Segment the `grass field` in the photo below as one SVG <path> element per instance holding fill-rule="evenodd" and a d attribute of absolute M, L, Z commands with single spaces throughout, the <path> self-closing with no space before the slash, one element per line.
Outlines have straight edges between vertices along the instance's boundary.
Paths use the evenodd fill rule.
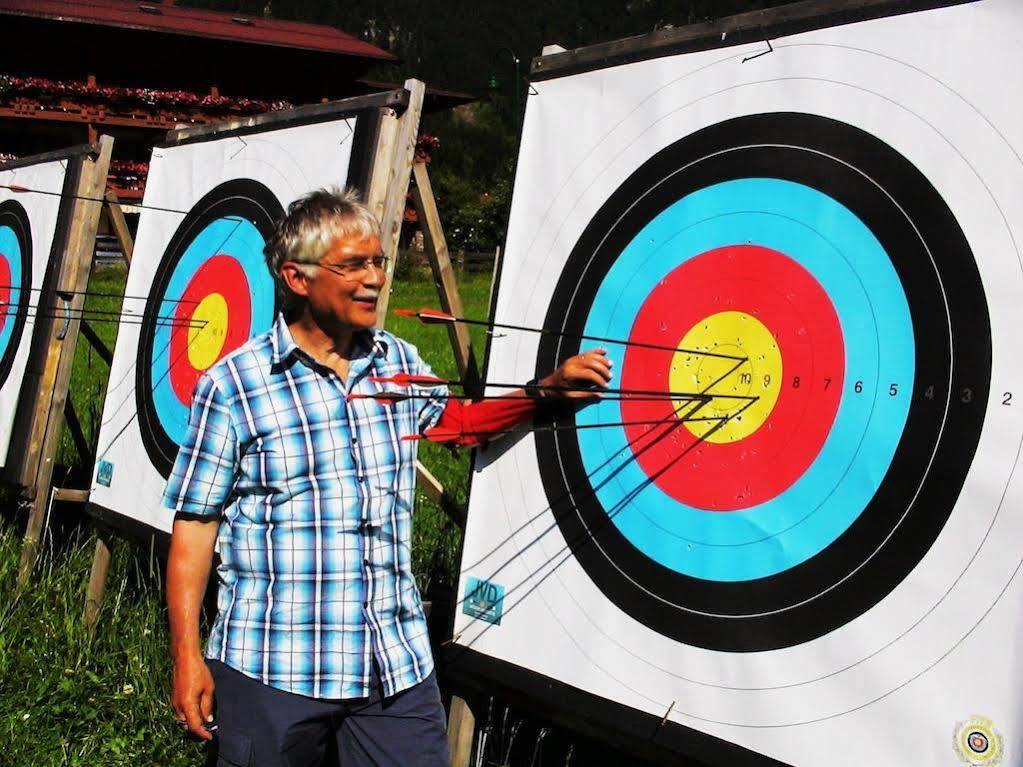
<path fill-rule="evenodd" d="M 97 634 L 91 638 L 82 626 L 81 613 L 95 539 L 89 521 L 68 510 L 54 515 L 32 587 L 17 594 L 15 582 L 24 512 L 9 493 L 0 497 L 0 765 L 43 767 L 62 765 L 194 765 L 202 762 L 198 745 L 184 743 L 169 717 L 169 663 L 166 653 L 167 634 L 158 561 L 142 546 L 125 541 L 116 545 Z M 413 568 L 424 594 L 454 582 L 461 533 L 433 503 L 419 496 L 414 527 Z M 101 417 L 107 366 L 82 338 L 76 357 L 71 397 L 90 443 Z M 425 327 L 414 321 L 392 316 L 387 327 L 415 344 L 439 376 L 458 377 L 444 327 Z M 420 458 L 457 499 L 465 501 L 469 457 L 426 444 Z M 68 486 L 88 486 L 93 457 L 80 455 L 67 432 L 61 441 L 55 482 Z M 427 275 L 415 272 L 397 281 L 391 300 L 391 307 L 438 307 L 435 288 Z M 465 275 L 459 284 L 467 316 L 486 317 L 490 275 Z M 123 292 L 124 269 L 109 268 L 94 273 L 89 292 L 117 294 Z M 92 295 L 88 308 L 117 313 L 120 299 Z M 117 324 L 93 323 L 99 335 L 113 348 Z M 482 355 L 483 333 L 474 336 Z"/>

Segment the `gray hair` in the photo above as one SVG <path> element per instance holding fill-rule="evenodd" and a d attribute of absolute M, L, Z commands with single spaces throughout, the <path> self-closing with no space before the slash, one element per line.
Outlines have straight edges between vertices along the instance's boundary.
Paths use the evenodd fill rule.
<path fill-rule="evenodd" d="M 313 191 L 297 199 L 289 205 L 287 213 L 277 224 L 264 249 L 267 266 L 274 280 L 284 308 L 293 308 L 294 297 L 284 284 L 281 274 L 281 265 L 288 261 L 303 264 L 317 263 L 327 252 L 335 241 L 340 238 L 357 240 L 380 235 L 378 220 L 362 201 L 360 193 L 354 188 L 339 189 L 332 187 Z M 312 276 L 313 269 L 303 269 L 306 276 Z"/>

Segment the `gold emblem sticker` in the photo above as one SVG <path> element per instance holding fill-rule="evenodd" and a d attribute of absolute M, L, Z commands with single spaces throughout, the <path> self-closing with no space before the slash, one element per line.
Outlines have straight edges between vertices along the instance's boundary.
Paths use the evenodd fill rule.
<path fill-rule="evenodd" d="M 1002 763 L 1004 752 L 1004 737 L 994 727 L 993 721 L 985 717 L 975 715 L 956 724 L 953 736 L 953 749 L 962 762 L 973 767 L 993 767 Z"/>

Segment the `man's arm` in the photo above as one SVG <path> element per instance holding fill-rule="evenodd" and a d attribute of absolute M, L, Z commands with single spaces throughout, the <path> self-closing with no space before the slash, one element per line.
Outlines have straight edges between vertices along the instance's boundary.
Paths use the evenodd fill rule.
<path fill-rule="evenodd" d="M 170 649 L 173 661 L 172 691 L 171 706 L 178 721 L 185 723 L 188 732 L 207 741 L 213 737 L 202 725 L 212 720 L 214 683 L 202 654 L 199 627 L 201 607 L 210 572 L 218 526 L 216 519 L 207 521 L 177 519 L 173 526 L 167 569 L 167 600 L 170 631 Z"/>
<path fill-rule="evenodd" d="M 477 446 L 531 418 L 536 410 L 537 400 L 585 403 L 599 399 L 612 378 L 611 363 L 603 349 L 596 349 L 570 358 L 550 374 L 529 387 L 532 394 L 523 389 L 514 390 L 506 395 L 477 402 L 462 402 L 457 399 L 448 399 L 435 426 L 424 431 L 423 436 L 432 441 L 467 447 Z"/>
<path fill-rule="evenodd" d="M 214 683 L 200 651 L 199 616 L 212 562 L 219 521 L 232 496 L 238 463 L 238 443 L 227 398 L 207 374 L 197 382 L 190 409 L 189 422 L 164 494 L 163 505 L 168 514 L 175 514 L 168 562 L 167 599 L 171 637 L 170 650 L 174 663 L 171 704 L 176 717 L 194 736 L 208 740 L 213 736 L 202 726 L 212 717 Z"/>

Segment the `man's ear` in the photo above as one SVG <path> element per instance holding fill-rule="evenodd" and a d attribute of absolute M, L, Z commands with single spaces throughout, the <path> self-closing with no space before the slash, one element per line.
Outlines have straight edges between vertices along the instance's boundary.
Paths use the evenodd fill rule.
<path fill-rule="evenodd" d="M 299 264 L 292 262 L 284 262 L 280 268 L 282 279 L 286 288 L 297 295 L 304 296 L 308 296 L 308 288 L 310 279 L 304 272 Z"/>

